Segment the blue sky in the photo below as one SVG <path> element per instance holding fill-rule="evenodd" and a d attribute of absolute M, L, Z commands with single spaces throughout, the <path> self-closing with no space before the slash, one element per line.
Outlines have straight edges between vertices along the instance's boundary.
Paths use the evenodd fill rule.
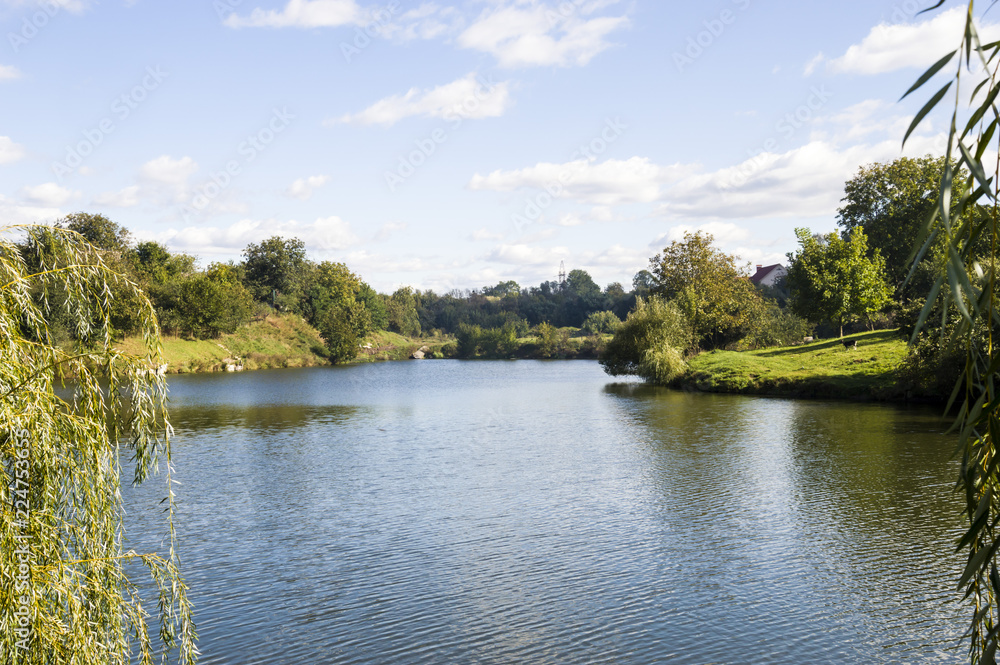
<path fill-rule="evenodd" d="M 942 120 L 936 118 L 900 148 L 906 125 L 933 88 L 896 103 L 922 70 L 958 43 L 962 3 L 950 2 L 932 14 L 915 15 L 926 3 L 907 0 L 824 3 L 748 0 L 685 2 L 642 0 L 491 0 L 368 3 L 364 0 L 0 0 L 0 215 L 7 222 L 51 221 L 74 211 L 101 212 L 145 239 L 156 239 L 208 262 L 238 258 L 244 246 L 275 234 L 301 237 L 313 258 L 345 262 L 381 292 L 405 285 L 442 292 L 514 279 L 524 286 L 555 278 L 560 264 L 589 271 L 600 284 L 629 281 L 657 251 L 687 230 L 705 229 L 746 263 L 777 263 L 795 246 L 793 228 L 833 231 L 844 182 L 864 164 L 943 151 Z"/>

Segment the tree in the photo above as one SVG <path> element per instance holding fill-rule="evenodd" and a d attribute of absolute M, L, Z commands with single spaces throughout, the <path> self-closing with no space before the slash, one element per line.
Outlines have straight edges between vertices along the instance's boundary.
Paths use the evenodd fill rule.
<path fill-rule="evenodd" d="M 687 232 L 682 241 L 675 241 L 650 260 L 650 270 L 656 282 L 651 293 L 676 302 L 692 327 L 697 345 L 709 348 L 717 348 L 740 340 L 759 317 L 764 305 L 763 300 L 748 278 L 737 266 L 737 257 L 723 252 L 713 246 L 713 235 L 702 232 Z"/>
<path fill-rule="evenodd" d="M 831 321 L 840 326 L 840 337 L 846 323 L 869 318 L 871 314 L 884 308 L 890 301 L 891 288 L 886 281 L 884 263 L 877 249 L 869 259 L 866 234 L 859 227 L 853 231 L 850 240 L 846 241 L 836 233 L 815 237 L 808 229 L 799 228 L 795 231 L 801 248 L 789 257 L 790 266 L 786 278 L 793 312 L 815 323 Z"/>
<path fill-rule="evenodd" d="M 385 303 L 381 296 L 370 286 L 366 283 L 362 283 L 358 296 L 359 301 L 363 303 L 370 315 L 373 330 L 384 330 L 388 329 L 388 317 L 385 307 Z"/>
<path fill-rule="evenodd" d="M 138 244 L 134 250 L 136 274 L 149 284 L 160 285 L 179 277 L 188 275 L 194 272 L 196 260 L 193 256 L 181 253 L 175 254 L 171 253 L 167 247 L 154 241 L 147 241 Z"/>
<path fill-rule="evenodd" d="M 361 299 L 364 283 L 342 263 L 322 262 L 314 270 L 311 283 L 307 289 L 304 302 L 307 318 L 319 331 L 324 340 L 333 362 L 344 362 L 352 359 L 358 354 L 359 341 L 374 328 L 371 315 Z"/>
<path fill-rule="evenodd" d="M 279 236 L 274 236 L 257 244 L 251 243 L 243 250 L 246 283 L 249 289 L 258 301 L 272 304 L 281 309 L 289 311 L 298 311 L 300 298 L 308 267 L 304 242 L 297 238 L 283 238 Z"/>
<path fill-rule="evenodd" d="M 938 205 L 937 182 L 944 165 L 944 157 L 928 156 L 916 159 L 903 157 L 888 163 L 876 163 L 861 167 L 858 172 L 845 186 L 844 206 L 838 210 L 838 223 L 843 229 L 843 239 L 848 240 L 855 229 L 862 228 L 868 239 L 869 257 L 873 258 L 876 250 L 884 260 L 888 280 L 900 296 L 904 295 L 902 286 L 909 272 L 909 258 L 916 240 L 920 235 L 930 215 Z M 962 194 L 960 187 L 955 194 L 957 200 Z"/>
<path fill-rule="evenodd" d="M 116 253 L 121 258 L 131 247 L 133 239 L 130 231 L 102 215 L 79 212 L 69 215 L 56 223 L 57 227 L 68 229 L 80 234 L 83 238 L 93 246 L 104 251 Z"/>
<path fill-rule="evenodd" d="M 385 306 L 390 330 L 409 337 L 415 337 L 421 335 L 421 330 L 416 301 L 413 291 L 410 287 L 402 287 L 385 299 Z"/>
<path fill-rule="evenodd" d="M 691 345 L 692 330 L 684 314 L 676 304 L 655 296 L 648 299 L 638 298 L 636 307 L 620 327 L 599 357 L 599 361 L 606 373 L 614 376 L 636 375 L 652 382 L 667 383 L 683 372 L 686 366 L 682 352 Z"/>
<path fill-rule="evenodd" d="M 159 605 L 161 643 L 166 649 L 177 647 L 180 662 L 194 664 L 196 639 L 186 587 L 178 572 L 173 525 L 174 506 L 164 378 L 150 368 L 159 361 L 158 329 L 152 307 L 133 281 L 104 262 L 102 253 L 78 234 L 61 228 L 6 227 L 3 232 L 28 234 L 21 246 L 0 238 L 0 475 L 0 617 L 0 661 L 6 663 L 103 665 L 107 663 L 152 662 L 155 650 L 145 606 Z M 166 462 L 168 488 L 166 510 L 171 545 L 168 557 L 124 551 L 120 486 L 120 457 L 127 449 L 135 460 L 134 483 L 145 481 L 160 460 Z M 114 348 L 110 293 L 125 292 L 134 294 L 146 356 L 125 355 Z M 70 349 L 54 343 L 45 318 L 50 295 L 60 293 L 76 334 Z M 158 589 L 158 598 L 143 598 L 134 578 L 132 563 L 144 564 Z M 57 393 L 61 376 L 75 377 L 70 400 Z M 30 269 L 22 251 L 31 253 L 38 268 Z"/>
<path fill-rule="evenodd" d="M 619 329 L 623 322 L 611 311 L 603 311 L 601 312 L 596 312 L 587 317 L 582 326 L 583 330 L 593 334 L 613 333 Z"/>

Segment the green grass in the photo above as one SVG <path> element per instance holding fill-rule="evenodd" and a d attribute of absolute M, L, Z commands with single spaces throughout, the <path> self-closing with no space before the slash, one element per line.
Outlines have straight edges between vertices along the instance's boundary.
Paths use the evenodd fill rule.
<path fill-rule="evenodd" d="M 225 371 L 227 364 L 242 364 L 245 369 L 256 369 L 313 366 L 329 364 L 325 354 L 325 346 L 317 331 L 296 314 L 269 315 L 265 320 L 250 323 L 231 334 L 225 334 L 214 340 L 192 340 L 169 336 L 162 337 L 163 357 L 170 373 Z M 141 339 L 129 338 L 117 345 L 121 350 L 131 353 L 142 353 Z"/>
<path fill-rule="evenodd" d="M 906 340 L 896 331 L 878 331 L 845 336 L 844 340 L 857 341 L 857 349 L 845 349 L 841 339 L 824 340 L 790 347 L 745 352 L 723 351 L 706 352 L 690 359 L 688 373 L 678 380 L 679 385 L 710 392 L 781 395 L 804 397 L 863 399 L 894 399 L 902 396 L 897 385 L 896 373 L 907 352 Z"/>

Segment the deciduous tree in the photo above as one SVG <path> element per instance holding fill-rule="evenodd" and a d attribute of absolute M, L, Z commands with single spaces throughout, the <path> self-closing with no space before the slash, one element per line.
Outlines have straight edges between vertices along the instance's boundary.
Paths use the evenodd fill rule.
<path fill-rule="evenodd" d="M 789 289 L 792 309 L 797 314 L 815 323 L 831 321 L 838 325 L 842 337 L 844 324 L 866 318 L 889 304 L 891 289 L 885 278 L 884 262 L 877 250 L 869 258 L 866 236 L 860 228 L 853 230 L 850 240 L 844 240 L 837 232 L 815 237 L 807 228 L 797 228 L 796 233 L 801 248 L 789 257 L 790 265 L 786 281 Z"/>

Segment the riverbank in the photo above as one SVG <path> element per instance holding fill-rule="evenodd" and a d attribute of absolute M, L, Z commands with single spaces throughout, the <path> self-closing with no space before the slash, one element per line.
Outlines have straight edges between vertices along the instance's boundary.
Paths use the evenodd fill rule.
<path fill-rule="evenodd" d="M 814 398 L 891 401 L 908 399 L 907 392 L 898 379 L 900 366 L 907 354 L 907 341 L 896 331 L 885 330 L 851 335 L 841 339 L 823 340 L 795 346 L 742 352 L 716 351 L 703 353 L 689 360 L 689 370 L 674 382 L 674 387 L 705 392 L 729 393 Z M 856 342 L 856 348 L 845 348 L 843 341 Z"/>
<path fill-rule="evenodd" d="M 175 374 L 321 366 L 331 364 L 325 345 L 318 331 L 296 314 L 274 314 L 215 339 L 199 340 L 168 336 L 162 336 L 162 355 L 166 373 Z M 357 356 L 349 364 L 402 360 L 408 360 L 419 350 L 425 359 L 460 358 L 457 342 L 453 337 L 444 335 L 410 338 L 388 331 L 377 331 L 368 335 L 360 342 Z M 574 328 L 557 329 L 557 339 L 547 346 L 536 337 L 518 338 L 514 350 L 502 356 L 480 351 L 471 357 L 485 359 L 577 359 L 581 358 L 596 359 L 600 348 L 611 336 L 591 337 Z M 142 340 L 138 338 L 127 338 L 116 345 L 122 352 L 144 355 Z"/>

